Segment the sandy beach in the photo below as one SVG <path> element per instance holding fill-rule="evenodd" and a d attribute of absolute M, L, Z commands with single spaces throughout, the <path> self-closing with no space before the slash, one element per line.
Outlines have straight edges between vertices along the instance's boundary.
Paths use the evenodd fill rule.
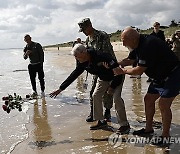
<path fill-rule="evenodd" d="M 131 142 L 116 142 L 112 141 L 113 133 L 120 127 L 117 123 L 115 111 L 113 106 L 112 113 L 112 122 L 108 123 L 108 128 L 101 130 L 97 130 L 93 131 L 89 129 L 90 126 L 95 124 L 95 122 L 87 123 L 85 120 L 89 113 L 89 85 L 88 89 L 84 89 L 83 85 L 86 74 L 84 74 L 60 95 L 55 100 L 47 96 L 45 99 L 38 99 L 32 104 L 27 112 L 30 120 L 26 125 L 28 133 L 28 137 L 11 149 L 9 153 L 16 154 L 82 154 L 86 153 L 91 154 L 112 154 L 116 153 L 127 154 L 162 154 L 166 153 L 171 154 L 176 154 L 180 153 L 180 148 L 179 144 L 172 144 L 167 147 L 160 147 L 149 144 L 138 144 Z M 145 126 L 145 120 L 143 98 L 146 92 L 149 83 L 146 82 L 147 76 L 143 74 L 141 79 L 130 78 L 127 74 L 124 84 L 122 94 L 125 104 L 128 118 L 131 128 L 129 135 L 123 135 L 124 138 L 133 138 L 132 132 L 137 129 L 141 128 Z M 46 92 L 47 94 L 58 88 L 60 84 L 75 67 L 75 62 L 74 58 L 70 53 L 71 48 L 60 48 L 59 51 L 55 48 L 45 49 L 45 57 L 52 56 L 47 60 L 48 66 L 53 66 L 46 69 L 55 70 L 46 75 Z M 178 96 L 172 105 L 173 117 L 171 129 L 171 135 L 175 137 L 180 137 L 180 121 L 179 117 L 180 113 L 180 96 Z M 113 42 L 113 47 L 118 60 L 122 59 L 127 56 L 129 52 L 122 46 L 121 42 Z M 160 113 L 157 104 L 154 122 L 155 135 L 160 135 L 162 126 Z M 91 77 L 88 75 L 88 82 L 90 86 Z"/>

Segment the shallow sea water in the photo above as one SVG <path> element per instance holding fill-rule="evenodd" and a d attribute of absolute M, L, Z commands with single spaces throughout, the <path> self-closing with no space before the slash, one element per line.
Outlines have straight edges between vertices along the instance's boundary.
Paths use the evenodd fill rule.
<path fill-rule="evenodd" d="M 87 134 L 84 130 L 88 130 L 89 125 L 83 125 L 80 128 L 75 122 L 83 123 L 89 111 L 89 85 L 86 90 L 84 86 L 86 73 L 81 76 L 61 94 L 55 99 L 49 98 L 48 94 L 59 87 L 59 84 L 64 80 L 74 67 L 68 63 L 69 57 L 69 53 L 62 51 L 63 52 L 51 51 L 45 51 L 45 61 L 44 66 L 46 86 L 46 92 L 47 96 L 45 100 L 39 99 L 36 101 L 28 102 L 23 104 L 23 111 L 19 112 L 15 110 L 8 114 L 2 110 L 0 112 L 0 153 L 3 154 L 10 152 L 19 144 L 28 139 L 29 139 L 28 146 L 32 149 L 42 149 L 48 147 L 54 147 L 56 145 L 62 145 L 64 151 L 61 153 L 115 153 L 119 152 L 124 153 L 149 153 L 156 154 L 163 153 L 163 150 L 150 147 L 145 148 L 142 150 L 143 145 L 123 144 L 117 148 L 113 148 L 108 141 L 108 137 L 112 134 L 112 131 L 94 131 Z M 22 50 L 18 49 L 13 50 L 0 50 L 0 53 L 2 57 L 0 65 L 0 99 L 8 94 L 12 94 L 15 92 L 25 97 L 25 95 L 31 93 L 31 87 L 28 72 L 27 70 L 28 60 L 26 62 L 22 57 Z M 143 98 L 146 93 L 148 85 L 146 76 L 142 75 L 141 79 L 137 79 L 126 76 L 122 94 L 125 103 L 128 119 L 132 128 L 130 134 L 133 130 L 145 127 L 145 120 Z M 171 131 L 172 129 L 172 135 L 179 137 L 180 121 L 179 117 L 180 111 L 180 96 L 178 96 L 172 105 L 173 117 Z M 154 126 L 157 133 L 161 133 L 161 116 L 157 105 L 156 107 L 156 113 L 154 119 Z M 112 123 L 108 125 L 112 126 L 114 132 L 118 127 L 114 107 L 112 110 Z M 179 150 L 176 145 L 172 145 L 171 150 L 167 151 L 170 153 L 178 152 Z M 57 61 L 62 58 L 66 64 L 66 66 L 61 66 Z M 91 76 L 88 76 L 87 84 L 91 85 Z M 28 131 L 27 126 L 30 122 L 34 124 L 29 126 L 32 131 Z M 67 135 L 67 130 L 70 129 L 74 130 Z M 39 91 L 40 91 L 38 79 L 37 82 L 37 86 Z M 67 128 L 68 123 L 74 128 Z M 3 104 L 2 99 L 0 103 Z"/>

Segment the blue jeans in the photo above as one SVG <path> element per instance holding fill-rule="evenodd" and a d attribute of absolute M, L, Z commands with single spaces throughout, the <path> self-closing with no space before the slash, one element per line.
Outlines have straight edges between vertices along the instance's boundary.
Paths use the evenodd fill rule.
<path fill-rule="evenodd" d="M 180 91 L 180 67 L 179 67 L 175 70 L 169 75 L 167 80 L 163 82 L 158 84 L 159 83 L 155 83 L 151 82 L 151 84 L 150 84 L 148 89 L 148 93 L 154 94 L 158 94 L 163 98 L 169 98 L 174 97 L 178 95 Z"/>

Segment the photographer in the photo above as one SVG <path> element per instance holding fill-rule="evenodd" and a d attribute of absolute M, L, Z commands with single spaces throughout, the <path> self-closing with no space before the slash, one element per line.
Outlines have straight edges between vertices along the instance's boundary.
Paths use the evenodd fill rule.
<path fill-rule="evenodd" d="M 173 46 L 172 51 L 175 53 L 179 60 L 180 62 L 180 30 L 176 30 L 174 34 L 173 33 L 172 38 Z"/>

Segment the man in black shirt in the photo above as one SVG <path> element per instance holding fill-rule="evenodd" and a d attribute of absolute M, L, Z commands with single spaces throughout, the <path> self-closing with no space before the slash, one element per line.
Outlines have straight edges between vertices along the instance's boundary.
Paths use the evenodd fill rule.
<path fill-rule="evenodd" d="M 122 32 L 121 37 L 124 46 L 128 47 L 132 52 L 130 57 L 138 57 L 134 59 L 127 58 L 118 63 L 124 67 L 130 65 L 134 62 L 133 61 L 138 59 L 138 66 L 134 68 L 130 69 L 122 68 L 118 67 L 113 70 L 116 75 L 119 74 L 140 75 L 144 73 L 149 77 L 153 79 L 149 86 L 147 93 L 144 98 L 145 104 L 146 124 L 146 128 L 134 132 L 135 135 L 145 134 L 149 134 L 154 132 L 152 125 L 154 113 L 155 113 L 155 101 L 159 98 L 159 107 L 161 112 L 162 118 L 163 129 L 162 133 L 162 137 L 169 137 L 171 133 L 169 133 L 172 117 L 171 109 L 170 108 L 172 103 L 175 98 L 179 93 L 180 89 L 180 68 L 178 60 L 174 53 L 170 50 L 166 43 L 156 37 L 149 35 L 142 35 L 138 33 L 134 28 L 128 27 Z"/>
<path fill-rule="evenodd" d="M 30 35 L 28 34 L 27 33 L 24 37 L 24 41 L 27 43 L 23 51 L 24 52 L 23 56 L 25 60 L 28 58 L 29 58 L 30 62 L 29 66 L 28 64 L 28 69 L 30 78 L 33 91 L 33 92 L 32 96 L 35 97 L 37 96 L 36 79 L 36 75 L 38 72 L 38 77 L 40 82 L 41 92 L 41 96 L 44 97 L 45 97 L 45 93 L 44 92 L 45 88 L 44 73 L 43 67 L 44 57 L 44 52 L 42 47 L 40 43 L 34 42 L 31 39 Z"/>
<path fill-rule="evenodd" d="M 149 35 L 152 35 L 164 41 L 165 41 L 165 38 L 164 31 L 160 30 L 160 23 L 159 22 L 155 22 L 153 25 L 153 30 L 151 34 Z M 148 78 L 147 82 L 151 82 L 153 80 L 150 78 Z"/>
<path fill-rule="evenodd" d="M 117 62 L 112 56 L 110 53 L 97 52 L 93 49 L 86 49 L 84 45 L 80 44 L 76 44 L 72 49 L 72 53 L 75 57 L 77 61 L 77 65 L 75 69 L 65 81 L 60 85 L 59 89 L 55 91 L 50 94 L 50 97 L 55 97 L 61 92 L 67 88 L 78 76 L 84 72 L 84 70 L 88 71 L 90 73 L 98 76 L 99 77 L 95 90 L 93 94 L 93 102 L 94 110 L 93 115 L 95 120 L 99 120 L 95 126 L 91 126 L 90 129 L 93 130 L 100 129 L 107 126 L 107 122 L 104 118 L 103 113 L 102 99 L 104 94 L 107 93 L 111 95 L 113 95 L 113 101 L 115 105 L 117 116 L 118 121 L 120 125 L 120 128 L 118 129 L 118 133 L 124 134 L 129 132 L 130 128 L 129 124 L 127 120 L 124 102 L 122 98 L 121 97 L 121 93 L 124 80 L 124 75 L 120 75 L 114 76 L 113 70 L 112 69 L 118 66 L 119 66 Z M 104 67 L 103 63 L 104 64 L 108 64 L 109 68 Z"/>
<path fill-rule="evenodd" d="M 155 22 L 153 25 L 154 28 L 152 33 L 150 35 L 156 36 L 158 38 L 164 41 L 165 41 L 165 38 L 164 31 L 160 30 L 160 23 L 159 22 Z"/>

